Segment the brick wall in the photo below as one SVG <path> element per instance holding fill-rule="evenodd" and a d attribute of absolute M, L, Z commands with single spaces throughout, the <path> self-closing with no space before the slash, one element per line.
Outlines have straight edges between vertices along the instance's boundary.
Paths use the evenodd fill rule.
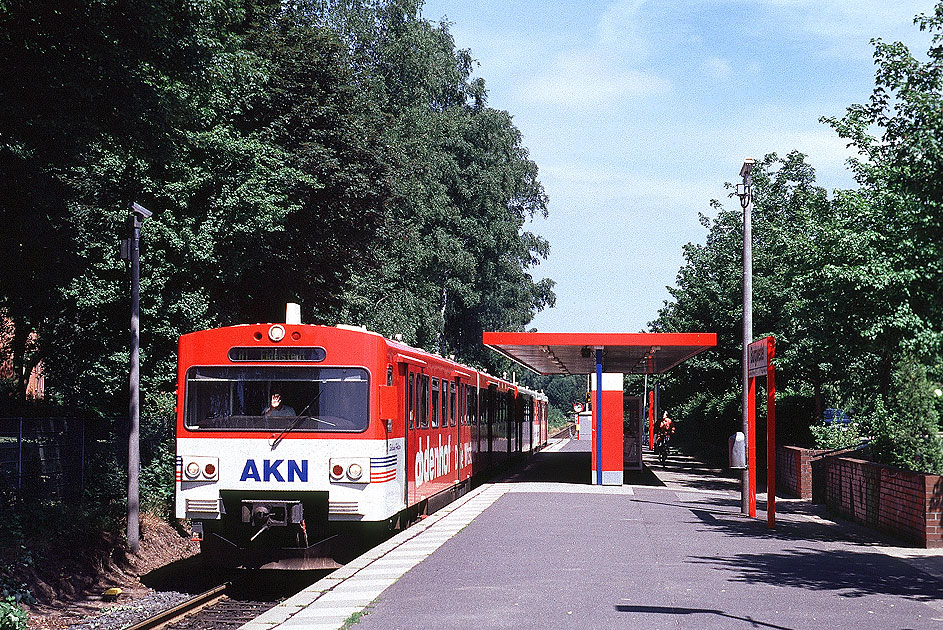
<path fill-rule="evenodd" d="M 817 462 L 816 475 L 824 474 L 824 501 L 829 509 L 853 520 L 881 530 L 924 547 L 943 547 L 943 483 L 940 476 L 915 473 L 848 457 L 826 457 Z"/>
<path fill-rule="evenodd" d="M 811 499 L 813 478 L 811 460 L 824 451 L 788 446 L 778 445 L 776 451 L 776 481 L 777 493 L 803 499 Z"/>

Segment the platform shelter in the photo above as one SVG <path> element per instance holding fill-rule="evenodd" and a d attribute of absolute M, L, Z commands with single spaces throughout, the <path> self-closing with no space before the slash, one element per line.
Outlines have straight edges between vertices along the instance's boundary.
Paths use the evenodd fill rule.
<path fill-rule="evenodd" d="M 623 484 L 624 456 L 623 431 L 623 374 L 661 374 L 699 353 L 716 346 L 716 333 L 592 333 L 484 332 L 483 344 L 539 374 L 591 374 L 591 397 L 593 413 L 592 482 L 597 485 L 619 485 Z"/>

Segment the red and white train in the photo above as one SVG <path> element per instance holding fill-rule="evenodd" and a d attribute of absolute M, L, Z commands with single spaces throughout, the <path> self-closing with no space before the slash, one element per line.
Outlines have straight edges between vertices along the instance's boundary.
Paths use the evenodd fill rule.
<path fill-rule="evenodd" d="M 176 448 L 176 517 L 191 519 L 193 534 L 206 558 L 236 565 L 272 568 L 319 568 L 337 566 L 329 557 L 330 542 L 336 534 L 401 526 L 468 491 L 473 476 L 539 449 L 547 442 L 547 398 L 539 393 L 360 328 L 286 324 L 259 324 L 228 327 L 183 335 L 179 341 Z"/>

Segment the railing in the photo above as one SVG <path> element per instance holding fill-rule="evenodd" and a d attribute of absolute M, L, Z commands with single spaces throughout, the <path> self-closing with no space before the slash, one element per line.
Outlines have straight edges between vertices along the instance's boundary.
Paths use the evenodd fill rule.
<path fill-rule="evenodd" d="M 5 502 L 35 500 L 79 501 L 85 486 L 86 426 L 83 418 L 20 418 L 0 418 L 0 494 Z"/>

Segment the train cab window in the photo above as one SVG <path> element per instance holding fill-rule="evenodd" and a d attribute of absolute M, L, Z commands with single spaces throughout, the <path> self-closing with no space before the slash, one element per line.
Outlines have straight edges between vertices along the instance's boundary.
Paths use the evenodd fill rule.
<path fill-rule="evenodd" d="M 407 408 L 408 424 L 408 428 L 411 430 L 415 428 L 415 415 L 416 409 L 415 400 L 415 373 L 410 372 L 408 376 Z"/>
<path fill-rule="evenodd" d="M 449 408 L 450 426 L 456 426 L 457 420 L 457 387 L 454 382 L 450 384 L 450 397 Z"/>
<path fill-rule="evenodd" d="M 420 397 L 419 411 L 420 423 L 420 427 L 424 429 L 429 427 L 428 411 L 429 403 L 429 376 L 423 375 L 422 378 L 422 385 L 421 390 L 417 385 L 417 390 Z"/>
<path fill-rule="evenodd" d="M 363 367 L 333 368 L 282 366 L 195 366 L 187 369 L 184 408 L 184 424 L 189 431 L 237 431 L 361 432 L 367 428 L 369 420 L 369 375 Z"/>
<path fill-rule="evenodd" d="M 439 378 L 432 378 L 432 409 L 431 428 L 438 428 L 439 424 L 439 407 L 440 401 Z"/>

